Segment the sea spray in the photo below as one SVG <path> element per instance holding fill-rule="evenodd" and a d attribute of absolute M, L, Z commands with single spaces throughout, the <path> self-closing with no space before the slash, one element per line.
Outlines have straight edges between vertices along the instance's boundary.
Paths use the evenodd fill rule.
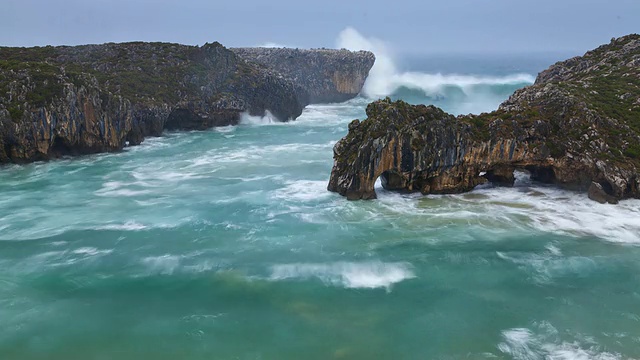
<path fill-rule="evenodd" d="M 517 73 L 505 76 L 469 75 L 454 74 L 428 73 L 413 71 L 400 71 L 397 67 L 389 48 L 383 41 L 373 38 L 366 38 L 353 28 L 347 28 L 340 33 L 337 42 L 337 47 L 355 51 L 360 50 L 372 51 L 376 56 L 376 61 L 362 90 L 362 95 L 368 98 L 373 99 L 389 96 L 406 100 L 412 103 L 437 103 L 446 98 L 452 98 L 459 103 L 459 113 L 477 113 L 494 110 L 504 98 L 512 92 L 514 87 L 520 87 L 531 84 L 536 80 L 532 75 L 524 73 Z"/>

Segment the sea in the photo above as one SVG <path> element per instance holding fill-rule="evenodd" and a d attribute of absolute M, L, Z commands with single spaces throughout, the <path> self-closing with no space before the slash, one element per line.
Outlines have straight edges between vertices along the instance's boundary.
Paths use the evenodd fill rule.
<path fill-rule="evenodd" d="M 344 103 L 310 105 L 297 120 L 281 123 L 270 117 L 244 116 L 240 125 L 195 132 L 170 132 L 120 152 L 0 167 L 0 359 L 105 359 L 461 359 L 586 360 L 640 359 L 640 200 L 626 200 L 617 205 L 592 203 L 585 194 L 531 181 L 526 173 L 518 173 L 514 188 L 484 185 L 468 193 L 452 195 L 399 194 L 377 187 L 378 200 L 352 202 L 326 189 L 332 166 L 332 147 L 347 133 L 350 120 L 365 118 L 366 104 L 384 95 L 418 104 L 433 104 L 455 114 L 479 113 L 493 110 L 517 89 L 532 84 L 537 73 L 562 58 L 556 54 L 494 55 L 399 55 L 387 51 L 380 41 L 347 32 L 338 41 L 338 47 L 375 50 L 378 59 L 360 96 Z"/>

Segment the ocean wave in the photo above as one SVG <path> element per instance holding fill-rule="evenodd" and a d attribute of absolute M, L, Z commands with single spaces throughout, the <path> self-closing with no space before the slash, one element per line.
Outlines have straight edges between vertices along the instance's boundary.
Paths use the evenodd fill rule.
<path fill-rule="evenodd" d="M 72 251 L 72 253 L 77 255 L 94 256 L 107 255 L 112 253 L 114 249 L 109 249 L 101 250 L 94 247 L 82 247 Z"/>
<path fill-rule="evenodd" d="M 131 189 L 126 187 L 133 186 L 149 187 L 150 184 L 138 181 L 133 182 L 108 181 L 103 184 L 102 188 L 94 192 L 95 196 L 106 197 L 131 197 L 141 195 L 149 194 L 151 192 L 149 190 L 145 190 Z"/>
<path fill-rule="evenodd" d="M 490 211 L 501 211 L 512 217 L 519 215 L 528 219 L 527 224 L 542 231 L 560 233 L 573 236 L 594 236 L 608 241 L 640 245 L 640 224 L 637 220 L 640 215 L 640 200 L 626 200 L 617 205 L 599 204 L 589 199 L 586 194 L 568 191 L 544 185 L 524 186 L 512 188 L 496 188 L 479 190 L 480 193 L 486 193 L 490 197 L 479 202 Z"/>
<path fill-rule="evenodd" d="M 378 216 L 401 214 L 408 222 L 421 220 L 423 226 L 436 228 L 453 224 L 466 224 L 480 226 L 484 228 L 511 234 L 516 230 L 526 233 L 532 229 L 575 237 L 595 237 L 609 242 L 636 245 L 640 245 L 640 224 L 637 220 L 640 216 L 640 200 L 632 199 L 621 201 L 618 205 L 598 204 L 589 199 L 585 193 L 564 190 L 555 186 L 532 182 L 526 172 L 516 172 L 516 183 L 514 187 L 495 187 L 491 185 L 477 188 L 471 192 L 460 194 L 423 196 L 419 193 L 405 194 L 384 190 L 378 181 L 376 187 L 378 200 L 374 207 L 380 210 Z"/>
<path fill-rule="evenodd" d="M 325 198 L 331 196 L 331 193 L 326 190 L 326 181 L 299 180 L 297 181 L 293 181 L 287 182 L 285 187 L 278 189 L 273 192 L 273 198 L 287 201 L 300 202 L 306 202 Z"/>
<path fill-rule="evenodd" d="M 578 256 L 571 256 L 571 257 L 556 255 L 557 252 L 552 252 L 545 254 L 509 253 L 497 252 L 498 257 L 514 264 L 528 274 L 535 283 L 540 284 L 548 284 L 559 278 L 571 276 L 576 277 L 583 277 L 597 272 L 600 265 L 593 258 Z"/>
<path fill-rule="evenodd" d="M 160 256 L 147 257 L 141 260 L 145 266 L 148 272 L 146 275 L 156 274 L 169 275 L 173 274 L 175 270 L 179 267 L 181 258 L 180 256 L 170 255 L 164 255 Z"/>
<path fill-rule="evenodd" d="M 101 230 L 110 230 L 133 231 L 138 231 L 147 229 L 147 226 L 141 224 L 134 221 L 128 221 L 122 224 L 117 223 L 115 224 L 109 224 L 97 227 L 96 229 Z"/>
<path fill-rule="evenodd" d="M 143 266 L 143 272 L 136 275 L 137 277 L 141 277 L 160 275 L 189 274 L 196 274 L 210 271 L 214 269 L 219 269 L 219 264 L 209 259 L 200 259 L 201 252 L 194 252 L 196 253 L 177 255 L 168 254 L 157 256 L 151 256 L 140 259 Z"/>
<path fill-rule="evenodd" d="M 113 253 L 115 249 L 100 249 L 93 247 L 86 246 L 73 249 L 67 249 L 52 251 L 47 251 L 23 258 L 11 263 L 10 267 L 10 271 L 16 274 L 23 274 L 38 273 L 50 269 L 71 266 L 76 266 L 81 263 L 85 264 L 99 261 L 99 259 Z"/>
<path fill-rule="evenodd" d="M 329 153 L 337 141 L 333 140 L 321 143 L 304 143 L 298 142 L 258 146 L 260 145 L 249 145 L 245 147 L 224 148 L 206 152 L 204 155 L 198 156 L 188 160 L 190 164 L 186 168 L 197 168 L 202 169 L 202 166 L 211 165 L 215 167 L 214 171 L 219 171 L 221 166 L 238 166 L 238 164 L 243 163 L 243 167 L 248 163 L 252 165 L 259 166 L 280 167 L 286 165 L 290 166 L 293 161 L 299 161 L 301 152 L 321 159 L 324 153 Z"/>
<path fill-rule="evenodd" d="M 337 262 L 339 263 L 319 264 L 308 264 L 304 263 L 275 265 L 271 269 L 271 275 L 269 279 L 273 281 L 316 278 L 329 285 L 347 288 L 361 288 L 365 289 L 384 288 L 389 291 L 393 285 L 402 281 L 416 277 L 410 264 L 406 263 L 394 263 L 372 262 L 355 263 L 349 262 Z"/>
<path fill-rule="evenodd" d="M 253 116 L 246 112 L 242 113 L 240 117 L 240 124 L 245 125 L 254 125 L 258 126 L 267 125 L 283 125 L 287 123 L 282 121 L 281 121 L 274 116 L 268 109 L 263 116 Z"/>
<path fill-rule="evenodd" d="M 570 342 L 561 340 L 556 329 L 548 323 L 545 322 L 539 325 L 541 333 L 537 334 L 526 328 L 513 328 L 502 332 L 503 340 L 498 346 L 498 350 L 516 360 L 542 360 L 546 359 L 563 360 L 615 360 L 622 359 L 622 355 L 604 351 L 597 344 L 585 343 L 580 339 Z"/>
<path fill-rule="evenodd" d="M 418 72 L 403 72 L 398 70 L 388 48 L 384 42 L 377 39 L 365 37 L 352 28 L 347 28 L 340 33 L 337 42 L 337 47 L 352 50 L 365 50 L 372 51 L 376 56 L 375 64 L 371 70 L 362 90 L 362 95 L 368 98 L 373 99 L 390 96 L 406 98 L 406 91 L 418 91 L 425 97 L 444 97 L 449 96 L 457 90 L 466 96 L 473 96 L 472 101 L 477 103 L 460 108 L 459 113 L 469 110 L 480 112 L 493 110 L 501 101 L 518 87 L 532 84 L 535 80 L 534 75 L 523 73 L 518 73 L 505 76 L 489 76 L 454 74 L 433 74 Z M 511 86 L 506 91 L 500 87 Z M 494 86 L 499 88 L 493 90 Z"/>

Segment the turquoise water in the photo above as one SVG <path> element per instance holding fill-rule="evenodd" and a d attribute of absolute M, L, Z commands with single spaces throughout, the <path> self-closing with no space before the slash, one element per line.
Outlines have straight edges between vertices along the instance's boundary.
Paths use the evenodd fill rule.
<path fill-rule="evenodd" d="M 349 120 L 364 117 L 365 98 L 346 103 L 310 106 L 296 123 L 270 124 L 267 119 L 245 119 L 244 125 L 190 133 L 169 133 L 117 154 L 104 154 L 0 169 L 0 359 L 591 359 L 640 359 L 640 200 L 624 201 L 618 206 L 595 204 L 582 195 L 532 183 L 521 173 L 515 188 L 482 187 L 468 194 L 443 196 L 401 195 L 378 189 L 378 201 L 350 202 L 325 190 L 332 164 L 332 145 L 346 133 Z M 455 113 L 489 110 L 521 84 L 499 85 L 484 97 L 435 94 L 424 99 Z M 407 96 L 400 88 L 395 97 Z"/>

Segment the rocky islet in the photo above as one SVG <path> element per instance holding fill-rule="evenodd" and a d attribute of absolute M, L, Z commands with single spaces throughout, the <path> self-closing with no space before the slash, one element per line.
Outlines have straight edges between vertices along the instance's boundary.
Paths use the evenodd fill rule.
<path fill-rule="evenodd" d="M 601 202 L 616 203 L 619 199 L 640 198 L 640 178 L 638 171 L 640 164 L 640 35 L 628 35 L 576 58 L 555 64 L 538 76 L 535 84 L 517 91 L 494 112 L 455 117 L 433 106 L 413 106 L 402 101 L 380 100 L 367 106 L 367 120 L 354 120 L 349 127 L 349 133 L 334 146 L 334 163 L 328 189 L 351 199 L 371 199 L 376 197 L 374 185 L 379 177 L 385 189 L 432 194 L 458 193 L 472 190 L 476 186 L 488 181 L 504 185 L 513 185 L 515 169 L 527 170 L 533 179 L 575 190 L 587 191 L 591 199 Z"/>

